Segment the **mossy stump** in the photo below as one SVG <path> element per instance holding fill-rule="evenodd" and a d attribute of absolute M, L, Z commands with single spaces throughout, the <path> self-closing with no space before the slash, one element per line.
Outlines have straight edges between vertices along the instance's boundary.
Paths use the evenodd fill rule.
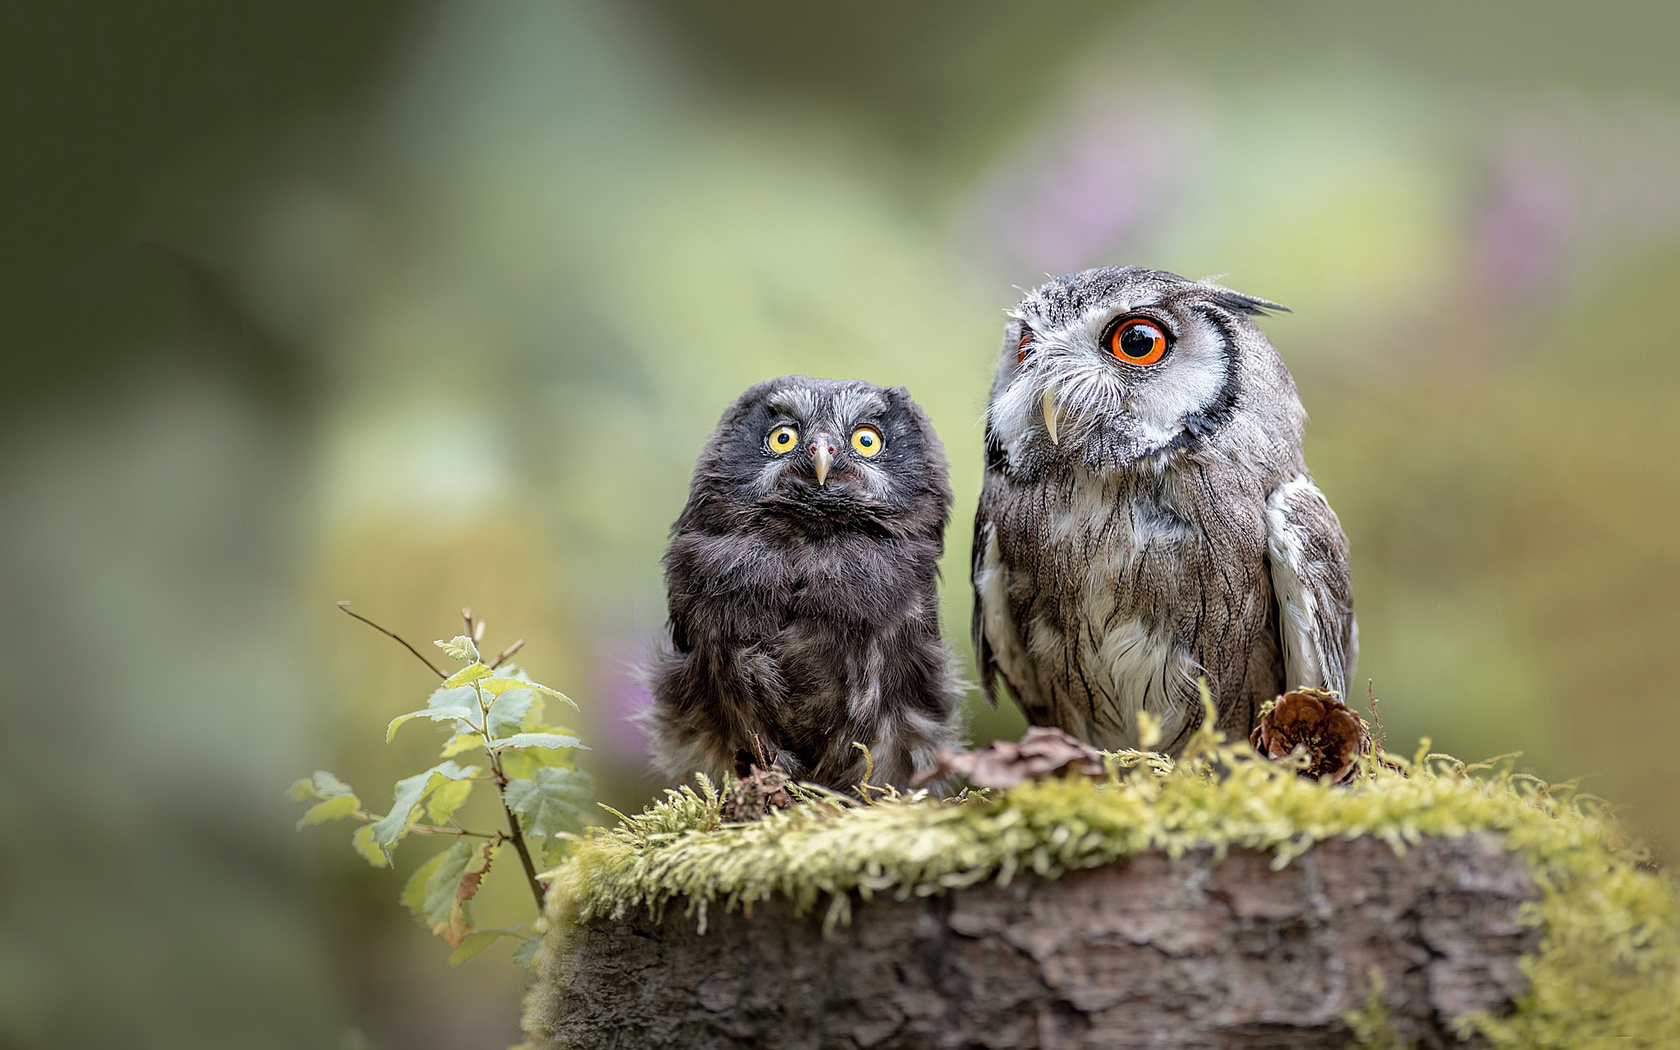
<path fill-rule="evenodd" d="M 1403 857 L 1372 839 L 1324 843 L 1278 871 L 1256 850 L 1235 850 L 1218 863 L 1207 849 L 1173 860 L 1157 852 L 1052 880 L 1031 877 L 905 901 L 877 899 L 854 908 L 850 923 L 825 935 L 819 916 L 799 916 L 787 900 L 713 918 L 705 935 L 684 913 L 589 920 L 564 940 L 554 961 L 555 992 L 543 1033 L 552 1047 L 812 1048 L 895 1047 L 1078 1048 L 1347 1047 L 1355 1037 L 1345 1015 L 1366 1008 L 1378 988 L 1394 1033 L 1422 1047 L 1452 1044 L 1454 1022 L 1482 1010 L 1507 1014 L 1528 984 L 1517 963 L 1538 941 L 1538 931 L 1519 922 L 1520 905 L 1539 896 L 1525 866 L 1489 834 L 1430 841 Z"/>
<path fill-rule="evenodd" d="M 893 799 L 845 810 L 805 804 L 746 825 L 720 822 L 717 791 L 687 789 L 582 841 L 573 860 L 553 874 L 548 933 L 524 1020 L 532 1048 L 919 1048 L 1508 1047 L 1680 1047 L 1680 940 L 1675 893 L 1598 804 L 1525 778 L 1422 754 L 1390 771 L 1373 761 L 1349 788 L 1309 782 L 1242 749 L 1210 744 L 1191 762 L 1144 758 L 1102 780 L 1047 780 L 959 802 Z"/>

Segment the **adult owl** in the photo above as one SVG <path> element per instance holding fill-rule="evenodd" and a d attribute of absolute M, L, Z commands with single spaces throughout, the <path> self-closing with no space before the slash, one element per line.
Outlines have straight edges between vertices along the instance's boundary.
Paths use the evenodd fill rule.
<path fill-rule="evenodd" d="M 699 770 L 718 778 L 732 768 L 737 749 L 772 753 L 788 775 L 841 790 L 853 790 L 864 778 L 868 760 L 855 744 L 869 748 L 874 783 L 902 786 L 957 741 L 959 691 L 938 622 L 937 569 L 952 500 L 942 446 L 921 411 L 904 389 L 794 376 L 754 385 L 729 407 L 698 457 L 686 506 L 674 525 L 664 561 L 671 645 L 646 672 L 654 702 L 649 718 L 655 767 L 674 778 Z"/>
<path fill-rule="evenodd" d="M 995 704 L 995 678 L 1003 678 L 1031 723 L 1060 727 L 1102 748 L 1137 747 L 1142 712 L 1160 718 L 1162 749 L 1175 754 L 1203 720 L 1197 680 L 1205 677 L 1217 707 L 1217 729 L 1246 738 L 1260 705 L 1288 689 L 1309 686 L 1345 692 L 1357 651 L 1346 538 L 1333 511 L 1306 471 L 1301 448 L 1305 414 L 1289 372 L 1254 320 L 1278 304 L 1156 270 L 1111 266 L 1055 278 L 1031 293 L 1011 312 L 987 415 L 984 479 L 973 548 L 974 639 L 985 696 Z"/>

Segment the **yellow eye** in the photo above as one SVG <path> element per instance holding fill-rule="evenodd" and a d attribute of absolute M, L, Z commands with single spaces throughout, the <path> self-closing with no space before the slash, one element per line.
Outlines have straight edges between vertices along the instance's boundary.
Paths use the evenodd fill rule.
<path fill-rule="evenodd" d="M 854 451 L 864 458 L 872 458 L 880 453 L 884 446 L 883 440 L 879 430 L 872 425 L 862 425 L 855 429 L 851 436 L 851 445 Z"/>
<path fill-rule="evenodd" d="M 776 428 L 769 434 L 768 441 L 770 449 L 777 454 L 783 454 L 791 451 L 797 446 L 799 438 L 797 430 L 793 427 L 784 425 Z"/>

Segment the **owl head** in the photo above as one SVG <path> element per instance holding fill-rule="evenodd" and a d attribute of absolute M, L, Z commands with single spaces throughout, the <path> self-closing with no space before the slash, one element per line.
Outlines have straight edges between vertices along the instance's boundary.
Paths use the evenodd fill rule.
<path fill-rule="evenodd" d="M 987 457 L 990 467 L 1032 477 L 1055 467 L 1077 464 L 1097 475 L 1167 463 L 1176 449 L 1194 453 L 1210 443 L 1253 447 L 1257 453 L 1288 446 L 1292 435 L 1297 441 L 1305 417 L 1286 367 L 1251 319 L 1282 306 L 1204 282 L 1193 282 L 1167 272 L 1131 267 L 1105 267 L 1059 277 L 1031 292 L 1010 314 L 988 416 Z"/>
<path fill-rule="evenodd" d="M 729 530 L 760 527 L 812 534 L 860 530 L 899 537 L 942 539 L 952 500 L 943 448 L 923 413 L 903 388 L 884 388 L 860 381 L 788 376 L 757 384 L 743 393 L 727 410 L 703 449 L 692 479 L 689 503 L 676 526 Z"/>

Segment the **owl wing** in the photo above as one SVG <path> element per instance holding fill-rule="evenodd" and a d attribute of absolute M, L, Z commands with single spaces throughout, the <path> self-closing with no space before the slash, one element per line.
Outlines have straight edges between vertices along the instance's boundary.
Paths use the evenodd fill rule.
<path fill-rule="evenodd" d="M 993 546 L 992 530 L 988 520 L 986 501 L 983 497 L 977 510 L 971 562 L 971 577 L 975 590 L 971 621 L 972 638 L 976 661 L 976 670 L 983 696 L 989 707 L 996 709 L 997 701 L 995 681 L 998 671 L 995 655 L 984 631 L 985 606 L 984 581 L 988 572 L 1002 571 L 1001 566 L 987 565 L 988 548 Z"/>
<path fill-rule="evenodd" d="M 972 628 L 978 675 L 984 697 L 990 706 L 997 707 L 997 684 L 1000 677 L 1031 720 L 1035 707 L 1029 661 L 1015 620 L 1015 611 L 1011 606 L 1010 568 L 1000 553 L 996 521 L 1002 515 L 998 505 L 1010 497 L 995 474 L 987 474 L 977 511 L 972 560 L 972 579 L 975 591 Z"/>
<path fill-rule="evenodd" d="M 1353 614 L 1348 542 L 1335 514 L 1310 477 L 1302 474 L 1275 490 L 1267 501 L 1268 561 L 1278 610 L 1286 690 L 1308 687 L 1328 689 L 1345 696 L 1356 658 L 1357 630 Z"/>

